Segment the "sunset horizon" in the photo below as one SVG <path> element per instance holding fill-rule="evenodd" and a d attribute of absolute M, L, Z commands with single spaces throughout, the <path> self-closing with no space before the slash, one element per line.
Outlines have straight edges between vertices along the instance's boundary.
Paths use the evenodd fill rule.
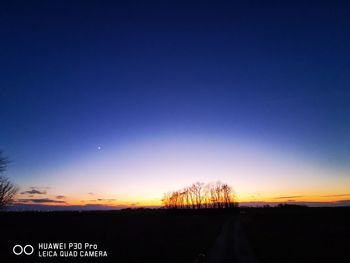
<path fill-rule="evenodd" d="M 241 138 L 236 140 L 221 136 L 186 137 L 177 135 L 173 137 L 156 137 L 152 139 L 135 142 L 125 145 L 116 151 L 112 147 L 98 146 L 85 157 L 78 157 L 79 161 L 53 171 L 46 171 L 32 174 L 42 179 L 45 175 L 56 183 L 50 184 L 50 180 L 44 183 L 34 184 L 31 176 L 29 182 L 14 182 L 21 188 L 11 209 L 15 209 L 20 204 L 24 208 L 28 205 L 42 205 L 61 208 L 65 206 L 68 208 L 115 209 L 139 207 L 161 207 L 163 194 L 186 185 L 197 182 L 214 183 L 218 181 L 227 183 L 233 187 L 236 199 L 242 206 L 247 205 L 259 206 L 285 203 L 316 206 L 348 206 L 350 195 L 347 190 L 350 181 L 346 176 L 346 171 L 325 165 L 311 159 L 304 161 L 307 157 L 304 151 L 302 158 L 291 151 L 278 145 L 273 148 L 267 144 L 245 141 Z M 339 180 L 329 178 L 330 173 L 334 176 L 339 176 Z M 9 165 L 8 174 L 10 174 L 13 162 Z M 125 179 L 121 181 L 115 180 L 117 176 Z M 273 180 L 275 184 L 267 183 L 267 180 Z M 105 182 L 100 180 L 101 176 L 105 178 Z"/>
<path fill-rule="evenodd" d="M 8 263 L 62 263 L 66 262 L 139 263 L 335 263 L 349 261 L 350 223 L 350 1 L 328 0 L 208 0 L 6 0 L 0 2 L 0 182 L 0 261 Z"/>

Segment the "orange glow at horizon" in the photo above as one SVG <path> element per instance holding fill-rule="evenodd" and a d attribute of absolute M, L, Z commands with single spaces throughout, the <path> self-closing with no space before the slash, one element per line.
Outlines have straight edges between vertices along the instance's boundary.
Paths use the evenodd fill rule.
<path fill-rule="evenodd" d="M 350 183 L 349 173 L 347 169 L 336 167 L 327 167 L 305 157 L 301 158 L 294 153 L 280 148 L 252 142 L 241 139 L 237 140 L 224 138 L 192 137 L 160 138 L 127 145 L 118 149 L 105 147 L 96 153 L 84 157 L 70 165 L 51 171 L 44 171 L 36 175 L 34 180 L 19 182 L 22 191 L 31 188 L 33 184 L 49 188 L 47 195 L 38 196 L 20 195 L 17 199 L 31 198 L 35 199 L 44 198 L 49 199 L 45 205 L 100 205 L 130 207 L 151 206 L 160 206 L 163 194 L 167 192 L 182 188 L 198 181 L 208 183 L 219 181 L 226 183 L 232 186 L 236 192 L 237 202 L 269 202 L 273 203 L 290 202 L 334 202 L 350 199 L 350 194 L 347 187 Z"/>
<path fill-rule="evenodd" d="M 350 194 L 335 194 L 333 195 L 296 195 L 279 197 L 253 197 L 245 199 L 239 197 L 241 196 L 236 196 L 235 201 L 242 203 L 277 203 L 306 203 L 310 202 L 323 203 L 335 203 L 338 201 L 344 201 L 349 200 Z M 94 200 L 90 200 L 74 198 L 70 199 L 65 199 L 63 203 L 44 203 L 45 205 L 64 206 L 75 206 L 94 205 L 98 205 L 112 207 L 151 207 L 162 206 L 161 196 L 157 199 L 148 200 L 146 196 L 144 199 L 132 200 L 120 200 L 104 198 L 98 198 Z"/>

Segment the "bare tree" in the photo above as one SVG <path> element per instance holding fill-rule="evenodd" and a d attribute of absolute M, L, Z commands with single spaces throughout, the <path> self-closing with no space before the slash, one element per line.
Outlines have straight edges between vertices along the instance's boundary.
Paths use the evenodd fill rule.
<path fill-rule="evenodd" d="M 162 202 L 165 208 L 170 208 L 171 206 L 170 199 L 172 194 L 173 193 L 170 192 L 166 193 L 163 195 Z"/>
<path fill-rule="evenodd" d="M 15 196 L 18 191 L 18 188 L 6 177 L 1 174 L 6 170 L 8 162 L 8 160 L 5 156 L 4 158 L 1 151 L 0 153 L 0 209 L 2 209 L 9 204 L 13 202 Z"/>
<path fill-rule="evenodd" d="M 235 201 L 235 195 L 233 190 L 231 186 L 218 182 L 214 184 L 206 184 L 198 182 L 193 184 L 189 187 L 184 188 L 180 190 L 166 193 L 163 198 L 162 201 L 165 208 L 178 209 L 176 208 L 187 209 L 217 208 L 233 208 L 237 206 L 237 204 Z"/>
<path fill-rule="evenodd" d="M 194 196 L 195 203 L 195 207 L 198 209 L 200 209 L 202 205 L 203 199 L 203 193 L 204 183 L 197 182 L 190 187 L 192 188 L 190 188 Z"/>

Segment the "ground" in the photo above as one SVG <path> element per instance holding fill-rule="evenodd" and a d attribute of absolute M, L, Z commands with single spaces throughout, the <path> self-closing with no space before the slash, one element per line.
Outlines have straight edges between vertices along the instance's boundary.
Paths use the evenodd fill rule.
<path fill-rule="evenodd" d="M 267 208 L 263 209 L 248 209 L 241 211 L 241 223 L 254 253 L 261 263 L 296 263 L 313 263 L 350 262 L 350 208 Z"/>
<path fill-rule="evenodd" d="M 40 261 L 36 255 L 27 256 L 23 255 L 19 256 L 13 255 L 12 249 L 15 244 L 37 244 L 41 242 L 84 242 L 96 243 L 99 248 L 108 252 L 108 257 L 91 260 L 83 259 L 82 262 L 170 262 L 193 263 L 200 253 L 204 253 L 209 250 L 221 230 L 222 226 L 230 216 L 225 214 L 214 214 L 210 215 L 202 214 L 195 215 L 191 214 L 170 214 L 155 212 L 120 213 L 116 212 L 85 212 L 81 213 L 75 212 L 58 212 L 54 213 L 0 213 L 0 220 L 3 232 L 0 238 L 0 255 L 4 262 L 36 262 Z M 62 262 L 52 258 L 41 258 L 42 262 Z M 70 260 L 67 262 L 77 262 L 77 260 Z"/>
<path fill-rule="evenodd" d="M 93 259 L 82 259 L 70 258 L 67 262 L 144 262 L 191 263 L 198 262 L 209 263 L 234 262 L 238 263 L 245 262 L 276 263 L 303 262 L 312 263 L 349 262 L 350 254 L 350 208 L 292 208 L 241 208 L 239 213 L 227 213 L 202 211 L 194 213 L 185 211 L 169 213 L 162 210 L 129 211 L 125 212 L 52 212 L 0 213 L 1 230 L 0 241 L 0 256 L 1 262 L 63 262 L 54 258 L 38 258 L 36 245 L 40 242 L 76 242 L 98 244 L 98 250 L 107 251 L 109 257 Z M 23 255 L 15 256 L 11 250 L 15 244 L 23 245 L 33 244 L 36 250 L 34 254 L 30 256 Z"/>

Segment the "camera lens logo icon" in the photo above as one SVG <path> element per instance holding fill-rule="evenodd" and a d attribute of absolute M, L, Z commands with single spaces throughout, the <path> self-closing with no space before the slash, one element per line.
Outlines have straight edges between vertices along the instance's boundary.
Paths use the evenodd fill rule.
<path fill-rule="evenodd" d="M 23 253 L 27 255 L 29 255 L 33 254 L 34 250 L 33 246 L 29 245 L 25 245 L 23 248 L 22 246 L 17 244 L 13 248 L 13 253 L 16 255 L 21 255 Z"/>

